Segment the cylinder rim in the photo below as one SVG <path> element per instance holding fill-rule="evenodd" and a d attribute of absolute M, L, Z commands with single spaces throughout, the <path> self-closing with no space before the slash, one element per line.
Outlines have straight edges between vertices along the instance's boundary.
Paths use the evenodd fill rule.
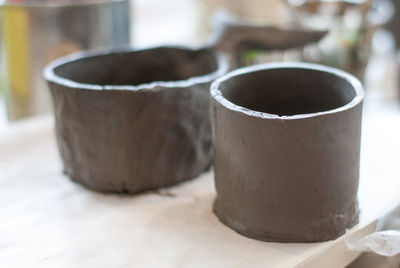
<path fill-rule="evenodd" d="M 228 70 L 228 65 L 227 60 L 224 56 L 216 54 L 217 66 L 215 71 L 203 75 L 191 77 L 185 80 L 169 81 L 153 81 L 153 82 L 135 85 L 100 85 L 76 82 L 70 79 L 64 78 L 54 73 L 55 68 L 84 58 L 122 53 L 138 52 L 160 48 L 171 48 L 192 51 L 197 51 L 203 49 L 208 49 L 213 50 L 213 48 L 211 47 L 191 48 L 183 46 L 156 46 L 158 47 L 153 47 L 141 49 L 128 49 L 97 51 L 85 51 L 72 54 L 58 59 L 47 65 L 44 70 L 43 73 L 46 80 L 66 87 L 73 88 L 93 90 L 117 90 L 128 91 L 151 90 L 155 90 L 160 87 L 167 88 L 183 88 L 202 83 L 209 83 L 226 73 Z"/>
<path fill-rule="evenodd" d="M 363 101 L 364 95 L 362 84 L 357 78 L 350 74 L 341 70 L 334 68 L 312 63 L 296 62 L 282 62 L 280 63 L 270 63 L 241 68 L 226 74 L 219 78 L 211 84 L 210 92 L 213 99 L 228 109 L 254 117 L 265 119 L 280 119 L 286 120 L 301 119 L 337 113 L 353 108 Z M 256 111 L 250 109 L 236 104 L 225 98 L 219 88 L 221 84 L 232 78 L 259 71 L 267 71 L 274 69 L 301 69 L 318 71 L 323 72 L 327 72 L 335 76 L 348 82 L 352 87 L 355 92 L 355 96 L 351 101 L 344 105 L 337 108 L 325 111 L 292 115 L 285 115 L 281 116 L 276 114 Z"/>

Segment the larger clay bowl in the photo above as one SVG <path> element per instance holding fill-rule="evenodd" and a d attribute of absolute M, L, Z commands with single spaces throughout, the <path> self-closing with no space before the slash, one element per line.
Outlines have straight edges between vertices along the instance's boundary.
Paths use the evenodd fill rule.
<path fill-rule="evenodd" d="M 214 206 L 214 210 L 221 221 L 243 235 L 260 240 L 286 242 L 311 242 L 335 239 L 357 223 L 359 214 L 357 196 L 359 173 L 360 139 L 363 92 L 361 85 L 355 77 L 338 70 L 313 64 L 283 63 L 244 68 L 225 75 L 211 85 L 214 146 L 214 165 L 217 196 Z"/>
<path fill-rule="evenodd" d="M 100 54 L 82 54 L 60 59 L 47 67 L 45 71 L 45 77 L 49 83 L 54 105 L 56 134 L 65 172 L 73 180 L 98 191 L 111 192 L 126 192 L 133 193 L 171 185 L 194 177 L 209 167 L 212 158 L 211 145 L 211 129 L 209 117 L 209 83 L 224 73 L 227 67 L 211 48 L 195 50 L 173 47 L 159 47 L 145 50 L 112 52 Z"/>

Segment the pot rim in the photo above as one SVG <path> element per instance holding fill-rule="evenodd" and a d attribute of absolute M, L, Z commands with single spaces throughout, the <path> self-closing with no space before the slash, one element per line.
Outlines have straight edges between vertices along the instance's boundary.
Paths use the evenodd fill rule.
<path fill-rule="evenodd" d="M 104 4 L 111 4 L 115 2 L 129 2 L 129 0 L 92 0 L 68 1 L 49 1 L 51 0 L 43 1 L 30 1 L 14 2 L 10 2 L 6 0 L 0 0 L 0 8 L 3 7 L 26 8 L 54 8 L 71 7 L 88 6 Z"/>
<path fill-rule="evenodd" d="M 338 113 L 355 107 L 363 101 L 364 95 L 362 84 L 356 77 L 348 73 L 335 68 L 313 63 L 295 62 L 279 62 L 273 63 L 261 64 L 237 69 L 222 76 L 212 83 L 210 89 L 211 97 L 214 99 L 226 108 L 233 111 L 245 114 L 249 116 L 264 119 L 270 119 L 291 120 L 302 119 Z M 351 101 L 344 105 L 334 109 L 319 112 L 290 115 L 285 115 L 281 116 L 276 114 L 256 111 L 250 109 L 236 104 L 225 98 L 219 88 L 221 84 L 232 78 L 255 72 L 272 70 L 275 69 L 302 69 L 329 73 L 339 78 L 344 80 L 350 84 L 355 92 L 355 96 Z"/>
<path fill-rule="evenodd" d="M 102 50 L 98 51 L 94 50 L 77 52 L 58 59 L 50 63 L 44 68 L 43 75 L 48 82 L 51 82 L 70 88 L 93 90 L 108 90 L 131 91 L 138 91 L 151 90 L 155 91 L 164 88 L 184 88 L 199 84 L 211 82 L 224 74 L 228 71 L 228 63 L 226 57 L 215 52 L 214 48 L 205 46 L 196 48 L 181 46 L 158 46 L 154 47 L 149 47 L 141 49 L 134 49 L 130 48 L 120 49 Z M 207 50 L 214 51 L 217 62 L 217 67 L 215 71 L 203 75 L 190 77 L 184 80 L 168 81 L 156 81 L 135 85 L 100 85 L 76 82 L 70 79 L 64 78 L 54 73 L 55 68 L 59 67 L 65 64 L 71 63 L 78 60 L 99 56 L 146 51 L 149 50 L 158 49 L 159 48 L 165 48 L 178 49 L 192 52 L 196 52 L 202 50 Z"/>

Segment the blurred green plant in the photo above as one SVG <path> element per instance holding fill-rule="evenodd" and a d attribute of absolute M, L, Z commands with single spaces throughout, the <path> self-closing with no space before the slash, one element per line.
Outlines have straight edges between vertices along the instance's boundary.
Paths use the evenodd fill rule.
<path fill-rule="evenodd" d="M 258 50 L 248 50 L 243 53 L 242 58 L 244 60 L 242 60 L 245 64 L 246 65 L 250 65 L 255 63 L 258 57 L 259 58 L 261 56 L 262 52 Z"/>

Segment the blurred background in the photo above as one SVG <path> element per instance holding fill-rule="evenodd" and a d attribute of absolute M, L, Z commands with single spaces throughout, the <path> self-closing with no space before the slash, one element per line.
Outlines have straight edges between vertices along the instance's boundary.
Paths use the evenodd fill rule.
<path fill-rule="evenodd" d="M 42 76 L 44 66 L 57 58 L 75 52 L 88 49 L 115 49 L 125 47 L 140 48 L 167 44 L 192 46 L 217 45 L 229 50 L 233 43 L 240 44 L 235 48 L 240 52 L 235 67 L 274 61 L 302 61 L 319 63 L 339 68 L 355 75 L 362 81 L 366 90 L 365 108 L 371 112 L 389 110 L 400 113 L 399 97 L 400 83 L 400 0 L 213 0 L 0 0 L 0 134 L 20 120 L 52 113 L 52 107 L 48 88 Z M 352 267 L 398 267 L 398 259 L 395 266 L 379 266 L 377 257 L 370 254 L 368 258 L 361 258 Z"/>
<path fill-rule="evenodd" d="M 231 37 L 228 41 L 255 31 L 249 46 L 241 46 L 237 67 L 265 62 L 288 60 L 314 62 L 332 66 L 348 71 L 361 79 L 367 90 L 367 98 L 385 102 L 378 107 L 397 106 L 399 83 L 400 6 L 399 1 L 385 0 L 170 0 L 161 1 L 149 0 L 4 0 L 0 2 L 0 63 L 0 132 L 18 120 L 42 114 L 51 113 L 51 102 L 47 87 L 42 77 L 42 70 L 46 64 L 61 56 L 84 49 L 106 49 L 130 46 L 136 48 L 169 44 L 195 46 L 200 46 L 215 43 L 227 31 Z M 283 41 L 277 45 L 269 46 L 271 42 L 288 38 L 287 29 L 305 31 L 299 38 L 312 40 L 288 45 Z M 309 38 L 314 33 L 320 34 L 322 38 Z M 270 31 L 271 25 L 276 30 Z"/>

